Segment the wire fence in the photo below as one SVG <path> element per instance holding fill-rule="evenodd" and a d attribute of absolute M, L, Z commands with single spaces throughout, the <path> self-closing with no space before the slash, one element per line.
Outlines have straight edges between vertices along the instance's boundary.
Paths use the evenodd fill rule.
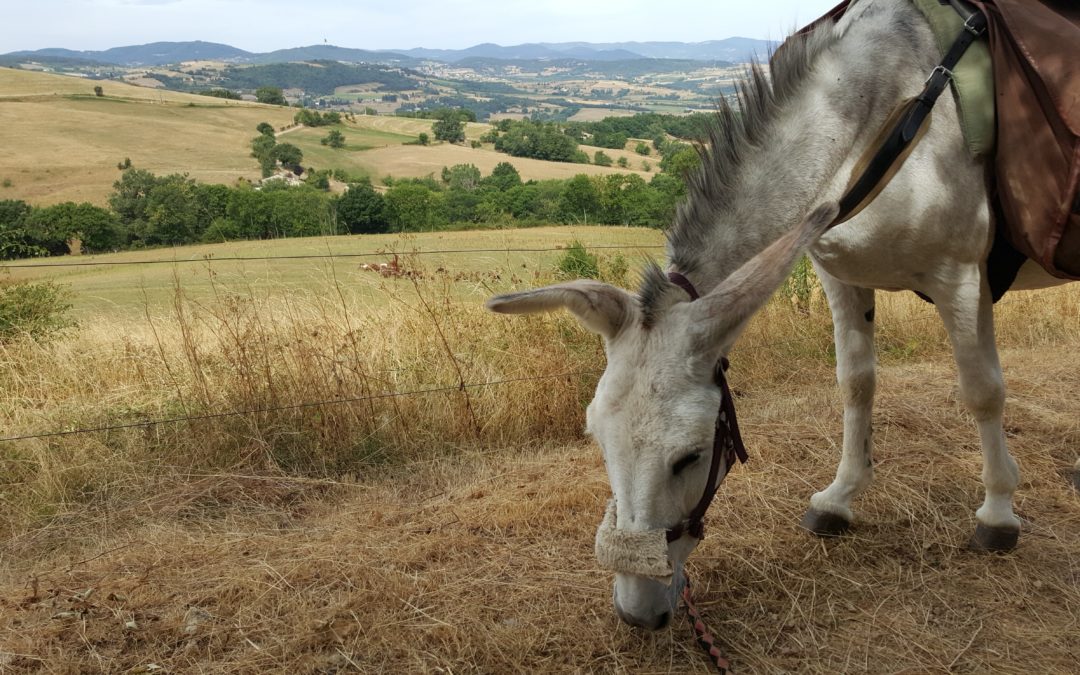
<path fill-rule="evenodd" d="M 146 420 L 118 424 L 0 437 L 0 443 L 26 440 L 43 439 L 208 420 L 290 410 L 296 410 L 404 397 L 420 396 L 534 381 L 602 374 L 602 370 L 590 369 L 535 376 L 518 377 L 482 382 L 466 383 L 405 391 L 393 391 L 357 397 L 344 397 L 315 401 Z M 181 259 L 169 260 L 6 265 L 12 267 L 62 267 L 98 265 L 159 264 L 181 262 L 203 262 L 249 260 L 281 260 L 364 257 L 393 255 L 392 251 L 367 253 L 282 256 Z M 564 247 L 544 248 L 500 248 L 421 250 L 404 253 L 398 251 L 398 255 L 435 254 L 539 252 L 566 251 Z M 737 347 L 738 352 L 753 352 L 810 343 L 818 337 L 804 337 L 793 339 L 746 345 Z M 601 245 L 588 248 L 618 249 L 662 248 L 662 245 L 639 246 L 631 245 Z M 905 326 L 920 324 L 939 319 L 935 313 L 921 318 L 906 320 Z M 1018 304 L 1015 297 L 998 302 L 997 308 Z M 1063 294 L 1071 289 L 1056 289 L 1043 294 Z"/>
<path fill-rule="evenodd" d="M 564 245 L 555 247 L 435 249 L 421 250 L 400 250 L 390 249 L 370 252 L 305 254 L 269 256 L 221 256 L 207 255 L 198 257 L 142 260 L 54 262 L 22 263 L 7 263 L 0 265 L 0 269 L 46 269 L 76 267 L 95 267 L 230 262 L 267 261 L 284 261 L 326 259 L 349 259 L 400 256 L 446 255 L 455 254 L 526 253 L 563 252 L 569 250 Z M 589 250 L 652 250 L 665 248 L 663 244 L 648 245 L 626 244 L 587 245 Z"/>

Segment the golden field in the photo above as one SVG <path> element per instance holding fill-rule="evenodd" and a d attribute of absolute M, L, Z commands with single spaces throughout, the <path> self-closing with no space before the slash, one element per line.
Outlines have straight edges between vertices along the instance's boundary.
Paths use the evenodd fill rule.
<path fill-rule="evenodd" d="M 0 142 L 6 151 L 0 158 L 0 199 L 22 199 L 39 206 L 66 201 L 87 201 L 104 206 L 119 174 L 117 164 L 129 157 L 135 167 L 159 174 L 185 173 L 202 182 L 232 184 L 239 180 L 258 180 L 259 166 L 250 155 L 250 140 L 256 135 L 255 126 L 265 121 L 280 129 L 292 124 L 294 109 L 139 87 L 127 84 L 5 68 L 0 68 Z M 287 129 L 281 141 L 297 144 L 305 154 L 304 165 L 322 169 L 337 168 L 372 177 L 376 182 L 384 176 L 407 177 L 438 176 L 445 165 L 473 163 L 486 174 L 500 162 L 514 163 L 524 179 L 568 178 L 580 173 L 595 174 L 627 173 L 622 169 L 514 158 L 491 149 L 439 144 L 429 146 L 401 145 L 431 131 L 432 121 L 386 116 L 360 116 L 341 126 L 348 142 L 345 149 L 335 150 L 319 144 L 327 130 L 320 128 Z M 633 153 L 605 150 L 614 159 L 626 154 L 631 170 L 642 171 L 642 159 Z M 489 129 L 488 124 L 470 123 L 466 130 L 467 139 L 475 140 Z M 95 97 L 93 86 L 103 86 L 104 97 Z M 582 146 L 591 158 L 596 149 Z M 656 168 L 658 160 L 648 160 Z"/>
<path fill-rule="evenodd" d="M 528 248 L 594 235 L 587 243 L 626 242 L 631 262 L 655 251 L 658 233 L 618 228 L 546 229 L 417 235 L 405 241 L 360 237 L 291 241 L 291 252 L 400 250 L 405 277 L 389 278 L 357 269 L 357 259 L 287 264 L 216 262 L 186 266 L 34 269 L 72 284 L 81 326 L 56 342 L 0 344 L 0 429 L 18 435 L 183 418 L 187 421 L 0 443 L 0 670 L 7 672 L 707 672 L 706 664 L 684 623 L 646 635 L 619 624 L 610 605 L 610 577 L 594 565 L 591 540 L 609 490 L 599 452 L 582 435 L 583 411 L 604 361 L 601 344 L 566 315 L 511 317 L 488 315 L 480 305 L 488 294 L 550 281 L 554 257 L 414 253 L 449 248 Z M 828 312 L 816 290 L 794 302 L 784 290 L 752 323 L 733 353 L 731 375 L 751 462 L 732 471 L 709 515 L 709 535 L 689 563 L 700 609 L 739 672 L 1069 672 L 1074 668 L 1076 627 L 1080 621 L 1080 500 L 1066 479 L 1080 445 L 1078 375 L 1068 355 L 1080 348 L 1080 290 L 1008 294 L 996 311 L 1008 392 L 1005 430 L 1023 473 L 1016 506 L 1025 523 L 1019 548 L 1009 555 L 977 555 L 965 549 L 981 494 L 978 436 L 958 397 L 948 343 L 932 308 L 909 294 L 881 294 L 878 308 L 880 373 L 875 421 L 876 486 L 857 504 L 859 519 L 851 536 L 829 541 L 813 539 L 795 527 L 810 494 L 832 479 L 843 421 L 833 375 Z M 114 261 L 282 253 L 264 241 L 184 250 L 118 254 Z M 622 284 L 614 251 L 603 249 L 600 270 Z M 132 287 L 139 276 L 159 287 L 144 297 Z M 93 299 L 111 285 L 118 289 L 110 304 Z"/>

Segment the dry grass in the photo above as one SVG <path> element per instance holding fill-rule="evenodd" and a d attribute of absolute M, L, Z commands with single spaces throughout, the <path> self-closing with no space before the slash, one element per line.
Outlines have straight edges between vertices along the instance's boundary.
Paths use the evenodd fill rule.
<path fill-rule="evenodd" d="M 0 145 L 6 149 L 0 160 L 0 199 L 22 199 L 37 205 L 79 200 L 104 205 L 119 175 L 116 164 L 129 157 L 136 167 L 160 174 L 183 172 L 203 182 L 231 184 L 239 179 L 258 180 L 258 165 L 250 156 L 250 141 L 258 124 L 265 121 L 279 128 L 292 123 L 293 109 L 139 87 L 111 81 L 100 82 L 74 77 L 0 68 Z M 400 145 L 424 132 L 431 132 L 432 121 L 388 116 L 360 116 L 343 127 L 350 148 L 335 151 L 319 144 L 326 129 L 302 129 L 283 140 L 300 144 L 306 163 L 319 168 L 340 168 L 379 179 L 384 176 L 409 177 L 438 176 L 444 166 L 473 163 L 487 175 L 499 162 L 512 162 L 525 179 L 569 178 L 580 173 L 604 175 L 628 170 L 511 157 L 489 149 L 440 144 L 428 147 Z M 491 128 L 489 124 L 471 123 L 466 126 L 466 138 L 474 141 Z M 627 152 L 633 170 L 641 168 L 639 157 Z M 106 95 L 98 99 L 92 92 L 95 85 L 103 86 Z M 607 153 L 617 158 L 618 150 Z"/>
<path fill-rule="evenodd" d="M 705 663 L 684 626 L 650 636 L 619 625 L 610 608 L 610 577 L 596 569 L 590 546 L 608 492 L 600 455 L 580 438 L 581 415 L 595 377 L 585 374 L 401 399 L 390 399 L 1 446 L 0 669 L 22 672 L 121 672 L 158 665 L 170 672 L 312 672 L 705 671 Z M 796 306 L 780 296 L 751 326 L 734 355 L 732 376 L 753 461 L 730 476 L 710 514 L 710 536 L 691 560 L 701 610 L 743 672 L 1071 672 L 1080 613 L 1080 501 L 1063 478 L 1080 444 L 1077 375 L 1068 355 L 1080 346 L 1080 292 L 1068 289 L 1008 297 L 998 311 L 1009 397 L 1006 430 L 1024 474 L 1016 505 L 1026 524 L 1019 550 L 1007 556 L 978 556 L 963 549 L 981 493 L 977 434 L 958 400 L 949 349 L 931 309 L 907 294 L 884 295 L 878 308 L 882 367 L 875 416 L 878 483 L 858 504 L 860 519 L 852 537 L 823 543 L 795 529 L 809 494 L 832 478 L 842 418 L 833 380 L 828 319 L 818 295 Z M 0 427 L 20 431 L 261 404 L 281 404 L 459 382 L 584 371 L 600 363 L 599 344 L 565 316 L 495 317 L 460 299 L 453 285 L 473 286 L 475 297 L 514 282 L 478 276 L 387 284 L 388 301 L 372 304 L 349 290 L 265 298 L 235 292 L 195 303 L 179 295 L 171 313 L 137 325 L 84 325 L 78 337 L 49 346 L 13 345 L 0 352 L 0 386 L 10 397 L 0 410 Z"/>
<path fill-rule="evenodd" d="M 142 88 L 114 82 L 97 83 L 83 79 L 0 68 L 0 145 L 6 149 L 0 160 L 0 180 L 10 180 L 10 187 L 0 187 L 0 199 L 22 199 L 39 205 L 68 201 L 89 201 L 103 206 L 119 174 L 116 164 L 129 157 L 136 167 L 160 174 L 186 173 L 203 182 L 232 183 L 239 178 L 258 179 L 258 165 L 251 159 L 249 142 L 262 120 L 279 127 L 291 121 L 294 111 L 284 108 Z M 105 98 L 92 95 L 94 83 L 105 87 Z"/>
<path fill-rule="evenodd" d="M 218 289 L 276 299 L 295 293 L 334 294 L 337 284 L 347 288 L 350 294 L 371 304 L 385 304 L 389 297 L 379 289 L 386 284 L 379 276 L 360 269 L 362 263 L 388 262 L 395 252 L 454 250 L 467 252 L 424 255 L 409 263 L 429 274 L 440 268 L 454 276 L 496 273 L 508 280 L 513 276 L 527 280 L 551 277 L 559 251 L 501 251 L 497 249 L 558 249 L 577 239 L 587 246 L 626 246 L 622 249 L 596 251 L 608 259 L 618 253 L 633 261 L 660 253 L 663 235 L 654 229 L 600 226 L 552 226 L 518 229 L 275 239 L 129 251 L 112 254 L 32 260 L 39 267 L 10 269 L 10 277 L 15 280 L 53 279 L 71 286 L 75 318 L 82 320 L 142 319 L 147 309 L 153 314 L 172 310 L 175 283 L 178 278 L 189 299 L 212 302 Z M 380 256 L 336 260 L 320 259 L 227 261 L 223 258 L 370 254 L 382 251 Z M 480 303 L 486 291 L 481 284 L 458 283 L 454 288 L 456 297 Z M 130 263 L 172 259 L 201 261 L 176 265 Z M 119 263 L 88 267 L 50 267 L 69 262 Z M 397 280 L 395 284 L 409 287 L 408 280 Z M 467 253 L 476 249 L 496 249 L 481 253 Z"/>
<path fill-rule="evenodd" d="M 393 146 L 369 150 L 353 156 L 358 167 L 376 176 L 389 175 L 401 177 L 421 177 L 433 174 L 438 177 L 443 167 L 458 164 L 474 164 L 487 176 L 498 163 L 507 162 L 513 164 L 524 180 L 567 179 L 579 174 L 604 175 L 635 172 L 627 169 L 563 162 L 555 162 L 526 158 L 514 157 L 486 148 L 474 148 L 444 143 L 430 146 Z M 640 173 L 647 181 L 651 174 Z M 620 152 L 613 151 L 608 153 L 614 157 Z"/>

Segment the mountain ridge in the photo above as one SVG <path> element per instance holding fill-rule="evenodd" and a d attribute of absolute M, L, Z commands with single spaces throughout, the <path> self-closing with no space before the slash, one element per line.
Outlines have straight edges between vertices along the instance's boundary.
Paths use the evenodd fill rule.
<path fill-rule="evenodd" d="M 412 66 L 426 60 L 452 63 L 475 57 L 514 60 L 530 59 L 535 60 L 571 58 L 601 61 L 616 61 L 640 59 L 677 59 L 742 63 L 755 58 L 764 59 L 777 42 L 739 37 L 691 43 L 667 41 L 592 43 L 587 42 L 533 43 L 505 46 L 485 42 L 463 49 L 443 49 L 421 48 L 368 50 L 324 44 L 289 48 L 260 53 L 246 51 L 226 44 L 202 41 L 160 42 L 115 47 L 104 50 L 75 50 L 60 48 L 15 51 L 0 55 L 3 60 L 61 59 L 130 67 L 167 65 L 185 61 L 208 60 L 236 63 L 270 63 L 321 59 Z"/>

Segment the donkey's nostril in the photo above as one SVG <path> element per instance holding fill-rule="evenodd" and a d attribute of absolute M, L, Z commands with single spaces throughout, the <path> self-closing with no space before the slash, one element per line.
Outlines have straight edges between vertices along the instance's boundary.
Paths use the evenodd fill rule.
<path fill-rule="evenodd" d="M 671 619 L 671 612 L 667 611 L 649 618 L 643 618 L 624 612 L 620 606 L 616 603 L 615 607 L 617 615 L 626 623 L 632 626 L 649 630 L 660 630 L 666 627 L 669 623 Z"/>

